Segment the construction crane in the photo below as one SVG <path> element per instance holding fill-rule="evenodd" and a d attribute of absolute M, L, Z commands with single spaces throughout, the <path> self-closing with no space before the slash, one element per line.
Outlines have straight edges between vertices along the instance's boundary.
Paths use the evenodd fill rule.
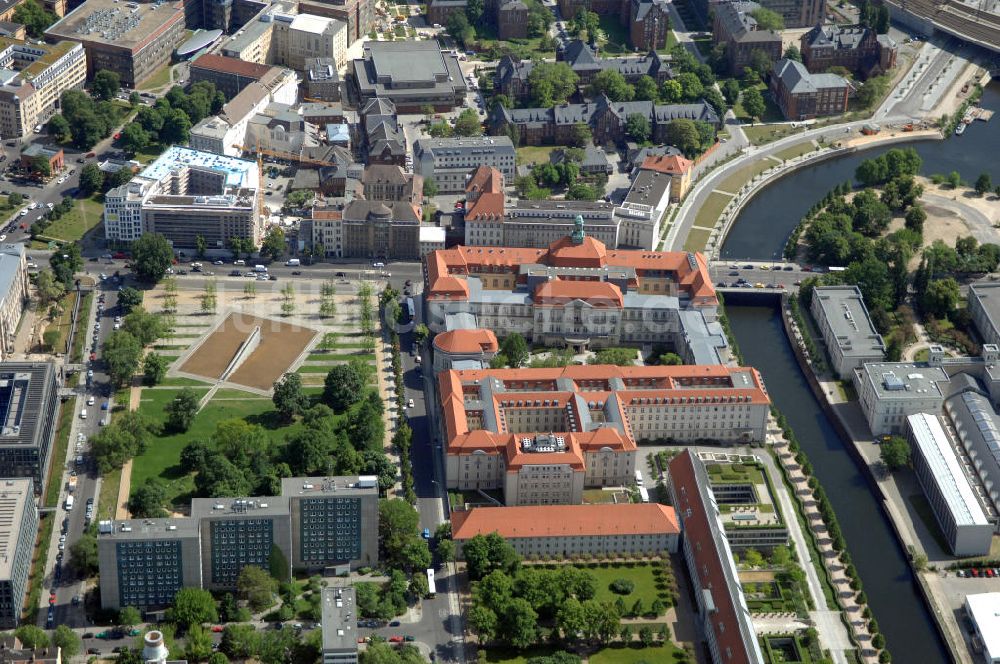
<path fill-rule="evenodd" d="M 337 166 L 338 163 L 314 158 L 299 154 L 265 148 L 261 148 L 258 141 L 257 147 L 253 147 L 236 144 L 233 147 L 242 151 L 254 153 L 257 155 L 258 164 L 262 169 L 262 155 L 266 155 L 301 165 L 314 166 Z"/>

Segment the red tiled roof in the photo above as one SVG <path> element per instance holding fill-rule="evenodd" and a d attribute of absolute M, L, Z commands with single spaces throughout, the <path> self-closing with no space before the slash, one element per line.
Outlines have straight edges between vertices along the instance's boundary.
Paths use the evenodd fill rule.
<path fill-rule="evenodd" d="M 229 73 L 258 79 L 262 77 L 270 70 L 272 66 L 245 61 L 235 58 L 210 54 L 206 54 L 191 63 L 191 69 L 201 69 L 225 73 Z"/>
<path fill-rule="evenodd" d="M 500 171 L 492 167 L 485 165 L 480 165 L 474 173 L 466 186 L 466 192 L 493 193 L 503 193 L 503 176 Z"/>
<path fill-rule="evenodd" d="M 499 347 L 497 338 L 493 330 L 481 329 L 463 329 L 444 332 L 435 336 L 433 343 L 435 348 L 447 353 L 468 354 L 483 352 L 496 352 Z"/>
<path fill-rule="evenodd" d="M 605 244 L 592 237 L 585 236 L 580 244 L 575 243 L 571 237 L 567 236 L 550 244 L 549 253 L 553 265 L 572 267 L 600 267 L 606 264 L 607 250 Z"/>
<path fill-rule="evenodd" d="M 551 304 L 564 304 L 576 300 L 583 300 L 594 306 L 612 306 L 618 308 L 623 308 L 623 298 L 620 288 L 615 284 L 609 282 L 595 281 L 575 281 L 559 279 L 543 282 L 535 291 L 534 298 L 535 303 L 540 305 Z"/>
<path fill-rule="evenodd" d="M 569 505 L 486 507 L 452 513 L 453 538 L 462 542 L 480 534 L 484 535 L 496 532 L 508 539 L 522 538 L 617 535 L 678 534 L 680 530 L 674 508 L 653 503 L 639 504 L 622 503 L 615 505 Z"/>
<path fill-rule="evenodd" d="M 465 219 L 466 223 L 484 220 L 490 221 L 502 219 L 505 213 L 505 202 L 504 195 L 500 193 L 487 192 L 479 195 L 479 197 L 474 201 L 467 203 L 468 207 L 465 214 Z"/>
<path fill-rule="evenodd" d="M 641 169 L 646 170 L 651 170 L 667 174 L 679 174 L 687 172 L 693 167 L 693 162 L 679 155 L 657 156 L 647 156 L 641 164 Z"/>

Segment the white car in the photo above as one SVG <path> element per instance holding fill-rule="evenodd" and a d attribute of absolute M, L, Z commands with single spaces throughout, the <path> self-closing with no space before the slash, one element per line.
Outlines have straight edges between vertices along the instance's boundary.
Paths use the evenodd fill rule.
<path fill-rule="evenodd" d="M 87 401 L 87 405 L 92 407 L 95 403 L 95 397 L 91 395 L 91 396 L 88 397 Z"/>
<path fill-rule="evenodd" d="M 113 329 L 117 331 L 118 330 L 120 330 L 121 326 L 121 324 L 120 323 L 116 323 L 113 325 Z"/>
<path fill-rule="evenodd" d="M 38 203 L 33 201 L 28 205 L 28 209 L 31 210 L 33 210 L 37 208 L 38 207 Z"/>
<path fill-rule="evenodd" d="M 50 202 L 46 204 L 46 207 L 50 210 L 54 209 L 54 204 Z"/>
<path fill-rule="evenodd" d="M 410 399 L 409 399 L 407 404 L 407 408 L 414 408 L 414 402 L 412 398 Z"/>

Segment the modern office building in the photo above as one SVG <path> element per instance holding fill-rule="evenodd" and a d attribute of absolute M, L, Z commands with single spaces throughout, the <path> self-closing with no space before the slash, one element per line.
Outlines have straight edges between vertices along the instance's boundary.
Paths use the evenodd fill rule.
<path fill-rule="evenodd" d="M 725 52 L 730 74 L 741 75 L 744 68 L 753 65 L 753 52 L 759 51 L 765 54 L 771 63 L 782 57 L 782 42 L 781 35 L 773 30 L 760 29 L 751 13 L 761 7 L 758 3 L 745 0 L 731 2 L 723 2 L 716 7 L 713 28 L 713 37 L 715 44 L 725 45 Z"/>
<path fill-rule="evenodd" d="M 740 463 L 717 462 L 709 464 L 706 469 L 711 490 L 717 505 L 726 505 L 724 512 L 720 507 L 720 518 L 731 548 L 735 550 L 753 549 L 767 553 L 777 546 L 786 546 L 789 541 L 789 535 L 781 507 L 766 468 L 763 463 L 744 461 Z"/>
<path fill-rule="evenodd" d="M 54 364 L 49 362 L 7 362 L 0 363 L 0 478 L 33 478 L 35 489 L 41 492 L 47 475 L 59 406 L 58 397 L 57 372 Z"/>
<path fill-rule="evenodd" d="M 180 587 L 198 587 L 214 590 L 233 590 L 242 568 L 252 565 L 268 570 L 286 565 L 289 576 L 294 569 L 310 572 L 328 570 L 345 571 L 378 563 L 378 488 L 375 476 L 282 478 L 281 496 L 240 498 L 194 498 L 190 517 L 104 521 L 99 524 L 98 551 L 103 608 L 115 609 L 130 605 L 145 609 L 169 605 Z"/>
<path fill-rule="evenodd" d="M 1000 284 L 994 283 L 974 283 L 969 285 L 968 300 L 968 310 L 979 334 L 985 344 L 1000 344 Z"/>
<path fill-rule="evenodd" d="M 16 350 L 14 345 L 17 329 L 29 300 L 29 284 L 25 245 L 21 244 L 1 244 L 0 249 L 0 360 L 8 357 Z M 64 352 L 66 349 L 53 349 L 57 352 Z"/>
<path fill-rule="evenodd" d="M 322 588 L 321 596 L 322 664 L 357 664 L 359 660 L 358 655 L 358 639 L 357 624 L 360 613 L 357 607 L 355 590 L 352 586 L 337 587 Z"/>
<path fill-rule="evenodd" d="M 866 363 L 884 360 L 885 343 L 874 327 L 864 302 L 860 289 L 855 285 L 818 287 L 814 289 L 811 306 L 811 311 L 824 340 L 835 372 L 843 379 L 850 379 L 856 370 Z"/>
<path fill-rule="evenodd" d="M 303 72 L 307 68 L 306 60 L 310 58 L 332 58 L 340 70 L 346 66 L 346 56 L 348 27 L 346 23 L 338 19 L 309 13 L 302 7 L 290 2 L 276 2 L 266 6 L 234 36 L 222 45 L 221 52 L 223 56 L 240 59 L 251 63 L 281 65 Z"/>
<path fill-rule="evenodd" d="M 580 504 L 584 487 L 626 486 L 633 481 L 638 441 L 692 442 L 705 439 L 746 443 L 763 440 L 770 400 L 759 374 L 752 368 L 730 368 L 722 365 L 625 367 L 572 365 L 565 368 L 456 370 L 438 374 L 438 386 L 445 436 L 447 487 L 461 490 L 502 489 L 507 505 Z"/>
<path fill-rule="evenodd" d="M 259 81 L 273 69 L 272 67 L 231 57 L 206 53 L 190 63 L 190 79 L 192 83 L 207 81 L 213 83 L 217 89 L 223 92 L 227 99 L 232 99 L 250 83 Z"/>
<path fill-rule="evenodd" d="M 440 194 L 463 193 L 473 173 L 483 165 L 495 168 L 500 171 L 506 182 L 513 182 L 515 174 L 515 148 L 507 136 L 475 137 L 434 138 L 416 140 L 413 146 L 414 162 L 414 172 L 419 173 L 424 179 L 433 178 Z"/>
<path fill-rule="evenodd" d="M 913 468 L 937 519 L 939 525 L 953 555 L 958 556 L 979 556 L 989 554 L 995 526 L 989 519 L 980 502 L 970 478 L 966 476 L 954 447 L 937 415 L 921 413 L 907 417 Z"/>
<path fill-rule="evenodd" d="M 369 34 L 375 24 L 375 2 L 371 0 L 302 0 L 299 5 L 301 12 L 337 19 L 347 24 L 347 46 Z"/>
<path fill-rule="evenodd" d="M 784 115 L 786 119 L 799 121 L 846 113 L 849 97 L 853 86 L 843 77 L 829 73 L 811 74 L 802 63 L 784 58 L 774 63 L 770 78 L 770 88 L 772 96 Z"/>
<path fill-rule="evenodd" d="M 666 344 L 692 364 L 718 364 L 727 344 L 715 319 L 718 302 L 704 259 L 700 254 L 608 249 L 604 244 L 584 234 L 582 220 L 578 217 L 574 233 L 544 248 L 486 247 L 458 246 L 431 254 L 426 261 L 425 280 L 426 324 L 435 332 L 443 331 L 447 315 L 464 312 L 475 317 L 477 327 L 492 329 L 501 337 L 515 331 L 535 343 L 579 349 L 602 346 Z"/>
<path fill-rule="evenodd" d="M 119 4 L 116 0 L 87 0 L 45 31 L 45 37 L 51 40 L 67 40 L 81 43 L 86 52 L 88 78 L 103 69 L 117 73 L 124 87 L 135 88 L 162 67 L 169 63 L 174 49 L 185 39 L 185 2 L 176 2 Z"/>
<path fill-rule="evenodd" d="M 54 111 L 62 93 L 67 90 L 83 88 L 86 78 L 86 56 L 82 44 L 72 41 L 63 41 L 53 45 L 4 38 L 0 38 L 0 133 L 5 137 L 19 137 L 31 134 L 35 126 L 46 121 Z"/>
<path fill-rule="evenodd" d="M 976 486 L 983 488 L 987 511 L 992 520 L 993 514 L 1000 513 L 1000 419 L 991 402 L 990 398 L 977 389 L 969 389 L 955 393 L 945 401 L 944 409 L 947 416 L 966 456 L 973 461 L 973 468 L 978 482 Z"/>
<path fill-rule="evenodd" d="M 475 536 L 498 533 L 525 559 L 569 559 L 584 555 L 596 558 L 612 558 L 631 555 L 660 555 L 677 552 L 680 529 L 673 507 L 652 503 L 620 503 L 615 504 L 553 505 L 505 507 L 478 507 L 465 511 L 454 511 L 451 518 L 457 557 L 461 558 L 463 544 Z"/>
<path fill-rule="evenodd" d="M 950 377 L 942 367 L 924 363 L 897 363 L 876 362 L 865 364 L 855 372 L 855 386 L 858 392 L 860 404 L 873 434 L 877 436 L 892 434 L 904 434 L 907 426 L 906 419 L 909 415 L 940 412 L 950 387 Z"/>
<path fill-rule="evenodd" d="M 263 230 L 258 189 L 261 185 L 257 164 L 253 162 L 173 145 L 127 184 L 111 190 L 106 194 L 104 218 L 106 240 L 113 242 L 130 243 L 146 232 L 162 233 L 175 247 L 194 248 L 198 236 L 202 237 L 210 248 L 224 248 L 231 237 L 245 238 L 258 247 L 262 239 Z"/>
<path fill-rule="evenodd" d="M 1000 664 L 1000 592 L 988 592 L 965 595 L 964 610 L 971 623 L 972 629 L 973 661 L 977 664 Z"/>
<path fill-rule="evenodd" d="M 704 465 L 691 451 L 685 450 L 669 462 L 670 487 L 672 502 L 681 523 L 683 552 L 697 606 L 700 630 L 707 643 L 713 664 L 760 664 L 764 661 L 745 598 L 728 538 Z"/>
<path fill-rule="evenodd" d="M 0 629 L 13 629 L 21 625 L 21 614 L 28 589 L 28 583 L 38 525 L 38 511 L 35 499 L 34 481 L 30 478 L 0 479 L 0 523 L 4 524 L 0 532 Z"/>
<path fill-rule="evenodd" d="M 353 80 L 362 104 L 373 98 L 384 98 L 392 101 L 400 113 L 419 113 L 424 106 L 431 106 L 437 111 L 450 111 L 462 104 L 468 91 L 468 86 L 456 56 L 442 50 L 437 41 L 372 41 L 365 44 L 363 58 L 354 60 L 352 68 Z"/>

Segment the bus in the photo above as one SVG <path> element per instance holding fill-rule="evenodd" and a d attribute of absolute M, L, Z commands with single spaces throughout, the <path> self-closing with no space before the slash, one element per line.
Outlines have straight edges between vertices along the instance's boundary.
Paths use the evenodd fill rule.
<path fill-rule="evenodd" d="M 434 598 L 436 595 L 436 587 L 434 571 L 431 567 L 426 570 L 427 583 L 428 587 L 427 596 L 429 598 Z"/>
<path fill-rule="evenodd" d="M 640 497 L 642 503 L 649 503 L 650 499 L 648 490 L 644 487 L 639 487 L 639 490 L 638 490 Z"/>

